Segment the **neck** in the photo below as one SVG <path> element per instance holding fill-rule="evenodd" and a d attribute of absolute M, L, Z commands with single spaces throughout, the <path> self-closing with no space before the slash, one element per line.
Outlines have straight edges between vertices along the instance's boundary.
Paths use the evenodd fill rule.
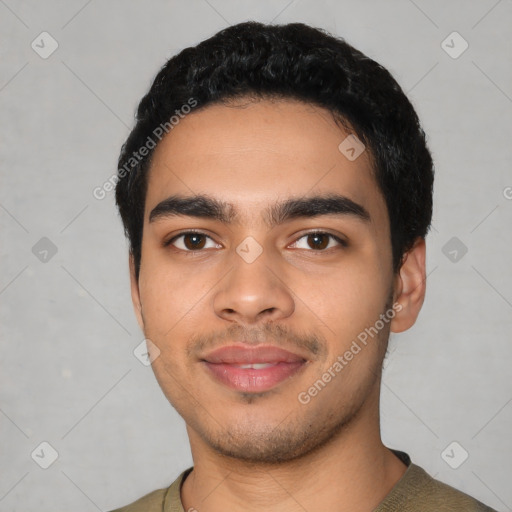
<path fill-rule="evenodd" d="M 381 502 L 404 473 L 407 467 L 381 442 L 378 409 L 374 407 L 370 412 L 361 411 L 358 416 L 327 444 L 300 458 L 277 465 L 257 465 L 219 455 L 208 447 L 195 431 L 187 427 L 195 466 L 182 485 L 181 498 L 185 510 L 201 510 L 211 512 L 230 510 L 281 512 L 305 510 L 371 511 Z"/>

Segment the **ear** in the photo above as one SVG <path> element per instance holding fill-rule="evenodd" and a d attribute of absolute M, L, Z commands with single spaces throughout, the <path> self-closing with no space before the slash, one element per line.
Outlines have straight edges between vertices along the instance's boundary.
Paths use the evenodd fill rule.
<path fill-rule="evenodd" d="M 395 279 L 395 286 L 394 301 L 401 305 L 401 309 L 396 308 L 396 314 L 391 323 L 391 331 L 396 333 L 405 331 L 411 327 L 415 322 L 418 316 L 424 301 L 426 286 L 426 269 L 425 265 L 426 255 L 426 246 L 424 238 L 418 237 L 410 250 L 404 256 L 400 270 Z"/>
<path fill-rule="evenodd" d="M 140 298 L 139 284 L 136 278 L 135 269 L 135 264 L 133 255 L 130 251 L 129 256 L 130 282 L 131 290 L 131 294 L 134 311 L 139 325 L 142 331 L 144 332 L 144 322 L 142 314 L 142 306 Z"/>

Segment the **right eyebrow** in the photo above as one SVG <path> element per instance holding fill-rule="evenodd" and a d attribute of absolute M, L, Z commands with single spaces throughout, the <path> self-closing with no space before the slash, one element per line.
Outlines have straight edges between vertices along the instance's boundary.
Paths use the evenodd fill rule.
<path fill-rule="evenodd" d="M 173 195 L 160 202 L 151 212 L 149 216 L 149 223 L 162 219 L 175 216 L 189 216 L 217 220 L 223 223 L 230 224 L 235 218 L 235 213 L 232 205 L 228 203 L 203 195 L 186 197 L 184 196 Z"/>

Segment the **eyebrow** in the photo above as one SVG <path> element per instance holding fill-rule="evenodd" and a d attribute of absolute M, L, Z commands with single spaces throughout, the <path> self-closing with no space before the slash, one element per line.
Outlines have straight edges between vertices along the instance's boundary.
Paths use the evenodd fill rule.
<path fill-rule="evenodd" d="M 263 214 L 264 221 L 271 228 L 293 219 L 332 215 L 350 216 L 367 223 L 372 219 L 366 208 L 345 196 L 337 194 L 328 194 L 309 197 L 291 198 L 270 206 Z M 187 196 L 173 195 L 160 202 L 149 214 L 149 223 L 176 216 L 186 216 L 216 220 L 226 224 L 231 224 L 239 220 L 239 216 L 233 204 L 204 195 Z"/>

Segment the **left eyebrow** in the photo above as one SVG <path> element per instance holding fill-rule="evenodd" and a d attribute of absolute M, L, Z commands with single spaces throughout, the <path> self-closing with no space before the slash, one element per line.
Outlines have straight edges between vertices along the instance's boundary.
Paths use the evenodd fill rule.
<path fill-rule="evenodd" d="M 309 197 L 291 198 L 270 206 L 263 214 L 263 218 L 266 224 L 271 228 L 293 219 L 317 217 L 327 215 L 339 215 L 353 217 L 366 223 L 370 222 L 371 218 L 367 209 L 345 196 L 337 194 L 329 194 Z M 218 200 L 205 195 L 186 196 L 174 195 L 160 202 L 150 213 L 149 218 L 150 223 L 160 219 L 176 216 L 187 216 L 217 220 L 226 224 L 230 224 L 239 220 L 239 214 L 233 204 Z"/>
<path fill-rule="evenodd" d="M 348 197 L 337 194 L 329 194 L 327 195 L 290 199 L 272 206 L 265 215 L 267 224 L 272 227 L 293 219 L 314 217 L 326 215 L 335 215 L 350 216 L 368 223 L 370 222 L 371 218 L 368 210 L 361 205 L 353 201 Z"/>

